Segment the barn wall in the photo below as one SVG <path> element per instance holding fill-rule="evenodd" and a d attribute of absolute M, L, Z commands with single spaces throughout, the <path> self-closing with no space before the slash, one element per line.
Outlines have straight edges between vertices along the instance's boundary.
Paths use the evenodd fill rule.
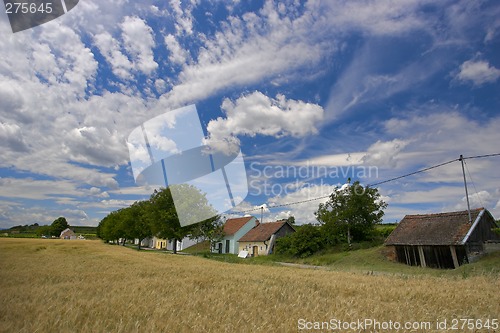
<path fill-rule="evenodd" d="M 446 245 L 426 246 L 404 245 L 394 246 L 395 257 L 396 261 L 412 266 L 422 266 L 434 268 L 449 269 L 455 268 L 455 264 L 453 258 L 450 246 Z M 466 250 L 464 246 L 455 246 L 455 249 L 458 265 L 461 265 L 468 262 Z M 425 260 L 421 260 L 420 254 L 423 254 Z M 420 246 L 421 251 L 418 250 Z"/>
<path fill-rule="evenodd" d="M 388 259 L 388 260 L 396 262 L 397 261 L 396 248 L 395 246 L 385 246 L 382 250 L 382 255 Z"/>
<path fill-rule="evenodd" d="M 487 241 L 500 241 L 500 236 L 491 230 L 497 227 L 495 222 L 488 213 L 482 215 L 481 219 L 469 237 L 467 242 L 478 244 L 479 243 L 483 243 Z"/>

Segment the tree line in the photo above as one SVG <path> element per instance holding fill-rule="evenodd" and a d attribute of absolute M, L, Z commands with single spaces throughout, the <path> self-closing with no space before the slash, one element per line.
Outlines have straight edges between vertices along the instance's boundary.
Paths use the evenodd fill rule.
<path fill-rule="evenodd" d="M 377 189 L 363 186 L 357 181 L 352 184 L 347 184 L 334 190 L 327 201 L 320 204 L 315 214 L 319 225 L 308 224 L 298 227 L 296 232 L 291 234 L 276 241 L 276 253 L 300 257 L 305 257 L 325 249 L 333 247 L 339 244 L 346 244 L 350 249 L 353 242 L 359 242 L 371 240 L 378 236 L 385 237 L 389 235 L 377 235 L 376 225 L 382 222 L 383 210 L 388 206 L 382 199 Z"/>
<path fill-rule="evenodd" d="M 138 249 L 142 248 L 141 243 L 144 239 L 154 236 L 164 239 L 172 240 L 174 253 L 176 253 L 176 243 L 186 237 L 207 240 L 211 243 L 223 237 L 222 231 L 223 227 L 220 216 L 215 214 L 215 210 L 210 206 L 205 195 L 201 194 L 195 187 L 186 184 L 176 185 L 177 193 L 183 193 L 184 197 L 181 204 L 191 206 L 193 214 L 198 214 L 203 211 L 213 217 L 198 223 L 186 226 L 181 226 L 173 200 L 171 188 L 163 188 L 155 191 L 148 200 L 138 201 L 128 207 L 113 211 L 101 220 L 97 228 L 97 236 L 107 242 L 114 242 L 118 243 L 121 238 L 123 246 L 127 240 L 138 239 Z"/>

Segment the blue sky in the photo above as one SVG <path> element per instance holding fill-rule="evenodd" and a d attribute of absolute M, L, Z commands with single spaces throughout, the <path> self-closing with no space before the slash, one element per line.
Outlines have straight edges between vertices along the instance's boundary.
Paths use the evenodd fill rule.
<path fill-rule="evenodd" d="M 195 103 L 206 134 L 205 143 L 221 151 L 240 148 L 244 156 L 250 192 L 238 210 L 289 203 L 326 195 L 350 177 L 367 185 L 463 156 L 500 153 L 500 5 L 495 1 L 287 1 L 166 1 L 82 0 L 73 10 L 53 21 L 13 35 L 5 12 L 0 17 L 0 228 L 21 224 L 48 223 L 64 215 L 71 225 L 95 225 L 110 212 L 149 196 L 154 188 L 135 186 L 126 140 L 133 129 L 157 115 Z M 385 222 L 395 222 L 407 214 L 461 210 L 466 208 L 461 165 L 457 162 L 378 187 L 388 205 Z M 500 219 L 500 157 L 467 160 L 470 202 L 473 207 L 484 206 Z M 279 208 L 266 208 L 264 221 L 295 215 L 298 224 L 312 222 L 320 200 Z"/>

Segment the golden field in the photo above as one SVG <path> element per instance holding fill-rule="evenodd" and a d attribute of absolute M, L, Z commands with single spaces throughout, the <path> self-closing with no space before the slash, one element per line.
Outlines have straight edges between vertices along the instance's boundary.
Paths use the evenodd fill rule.
<path fill-rule="evenodd" d="M 135 250 L 118 246 L 106 245 L 99 241 L 76 241 L 0 238 L 0 332 L 314 332 L 335 330 L 307 330 L 298 323 L 330 322 L 333 318 L 349 322 L 372 319 L 382 322 L 432 322 L 432 331 L 439 331 L 433 326 L 438 321 L 466 318 L 479 319 L 500 319 L 500 280 L 498 276 L 453 277 L 377 275 L 284 267 L 224 263 L 196 257 Z M 336 332 L 361 331 L 355 329 Z"/>

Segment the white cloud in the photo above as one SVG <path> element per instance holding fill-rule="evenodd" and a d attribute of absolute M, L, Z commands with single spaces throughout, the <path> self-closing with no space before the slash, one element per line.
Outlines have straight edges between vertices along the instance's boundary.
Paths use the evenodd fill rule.
<path fill-rule="evenodd" d="M 277 95 L 274 100 L 257 91 L 251 94 L 240 97 L 235 102 L 225 99 L 221 107 L 226 114 L 226 118 L 219 118 L 208 123 L 207 128 L 209 135 L 205 142 L 214 149 L 225 152 L 233 152 L 239 150 L 239 141 L 236 136 L 241 135 L 254 136 L 258 134 L 276 137 L 290 136 L 299 137 L 317 133 L 317 124 L 322 119 L 323 113 L 322 107 L 318 105 L 289 99 L 282 95 Z"/>
<path fill-rule="evenodd" d="M 193 30 L 193 20 L 191 12 L 193 5 L 197 2 L 193 1 L 183 8 L 181 0 L 170 0 L 170 5 L 173 11 L 175 19 L 175 27 L 178 34 L 185 34 L 189 35 L 193 33 L 192 28 Z"/>
<path fill-rule="evenodd" d="M 17 198 L 41 200 L 51 199 L 60 195 L 78 196 L 80 197 L 84 195 L 77 187 L 75 182 L 64 180 L 37 180 L 30 178 L 0 178 L 0 183 L 1 189 L 0 196 L 4 196 L 10 198 Z"/>
<path fill-rule="evenodd" d="M 8 124 L 0 122 L 0 145 L 8 149 L 13 150 L 17 152 L 27 152 L 29 149 L 25 143 L 21 129 L 17 124 Z"/>
<path fill-rule="evenodd" d="M 131 56 L 136 65 L 136 69 L 145 74 L 151 74 L 158 66 L 154 59 L 153 52 L 155 45 L 152 28 L 147 25 L 145 21 L 137 17 L 133 17 L 127 16 L 124 20 L 121 25 L 123 31 L 122 38 L 123 36 L 124 47 Z"/>
<path fill-rule="evenodd" d="M 497 209 L 495 201 L 493 196 L 487 191 L 483 190 L 476 193 L 471 193 L 472 188 L 469 188 L 469 204 L 472 209 L 483 207 L 493 209 Z M 467 201 L 465 196 L 462 196 L 460 204 L 459 202 L 454 208 L 458 210 L 463 210 L 467 209 Z"/>
<path fill-rule="evenodd" d="M 268 200 L 271 210 L 276 212 L 276 214 L 273 218 L 277 219 L 279 217 L 283 216 L 280 212 L 272 209 L 273 206 L 277 205 L 303 201 L 320 197 L 327 196 L 335 190 L 336 186 L 324 184 L 319 185 L 313 184 L 305 184 L 307 185 L 300 188 L 293 192 L 284 193 L 280 195 L 273 197 Z M 317 221 L 314 214 L 318 209 L 319 204 L 326 202 L 329 198 L 322 198 L 324 199 L 315 200 L 284 207 L 288 214 L 295 217 L 296 224 L 317 223 Z"/>
<path fill-rule="evenodd" d="M 164 40 L 167 47 L 170 53 L 169 58 L 170 61 L 175 64 L 182 65 L 186 63 L 189 58 L 189 52 L 182 48 L 182 47 L 174 35 L 170 34 L 169 34 L 165 36 Z"/>
<path fill-rule="evenodd" d="M 120 25 L 122 41 L 115 38 L 108 32 L 102 32 L 94 35 L 94 42 L 108 62 L 111 66 L 114 74 L 123 79 L 132 79 L 135 72 L 146 74 L 150 74 L 156 70 L 158 66 L 154 59 L 153 50 L 155 46 L 152 29 L 147 25 L 145 21 L 137 17 L 126 16 Z"/>
<path fill-rule="evenodd" d="M 366 152 L 352 152 L 354 153 L 331 154 L 318 156 L 305 160 L 300 161 L 293 164 L 303 166 L 333 166 L 331 167 L 351 166 L 360 165 L 364 163 L 363 159 L 366 155 Z"/>
<path fill-rule="evenodd" d="M 470 81 L 476 86 L 480 86 L 487 83 L 492 83 L 496 81 L 500 78 L 500 70 L 490 65 L 487 61 L 481 60 L 468 60 L 463 63 L 460 67 L 460 72 L 456 76 L 457 79 L 464 82 Z"/>
<path fill-rule="evenodd" d="M 371 165 L 395 167 L 397 162 L 399 153 L 407 146 L 408 142 L 398 139 L 393 140 L 384 142 L 379 140 L 368 148 L 366 155 L 363 158 L 363 162 Z"/>

